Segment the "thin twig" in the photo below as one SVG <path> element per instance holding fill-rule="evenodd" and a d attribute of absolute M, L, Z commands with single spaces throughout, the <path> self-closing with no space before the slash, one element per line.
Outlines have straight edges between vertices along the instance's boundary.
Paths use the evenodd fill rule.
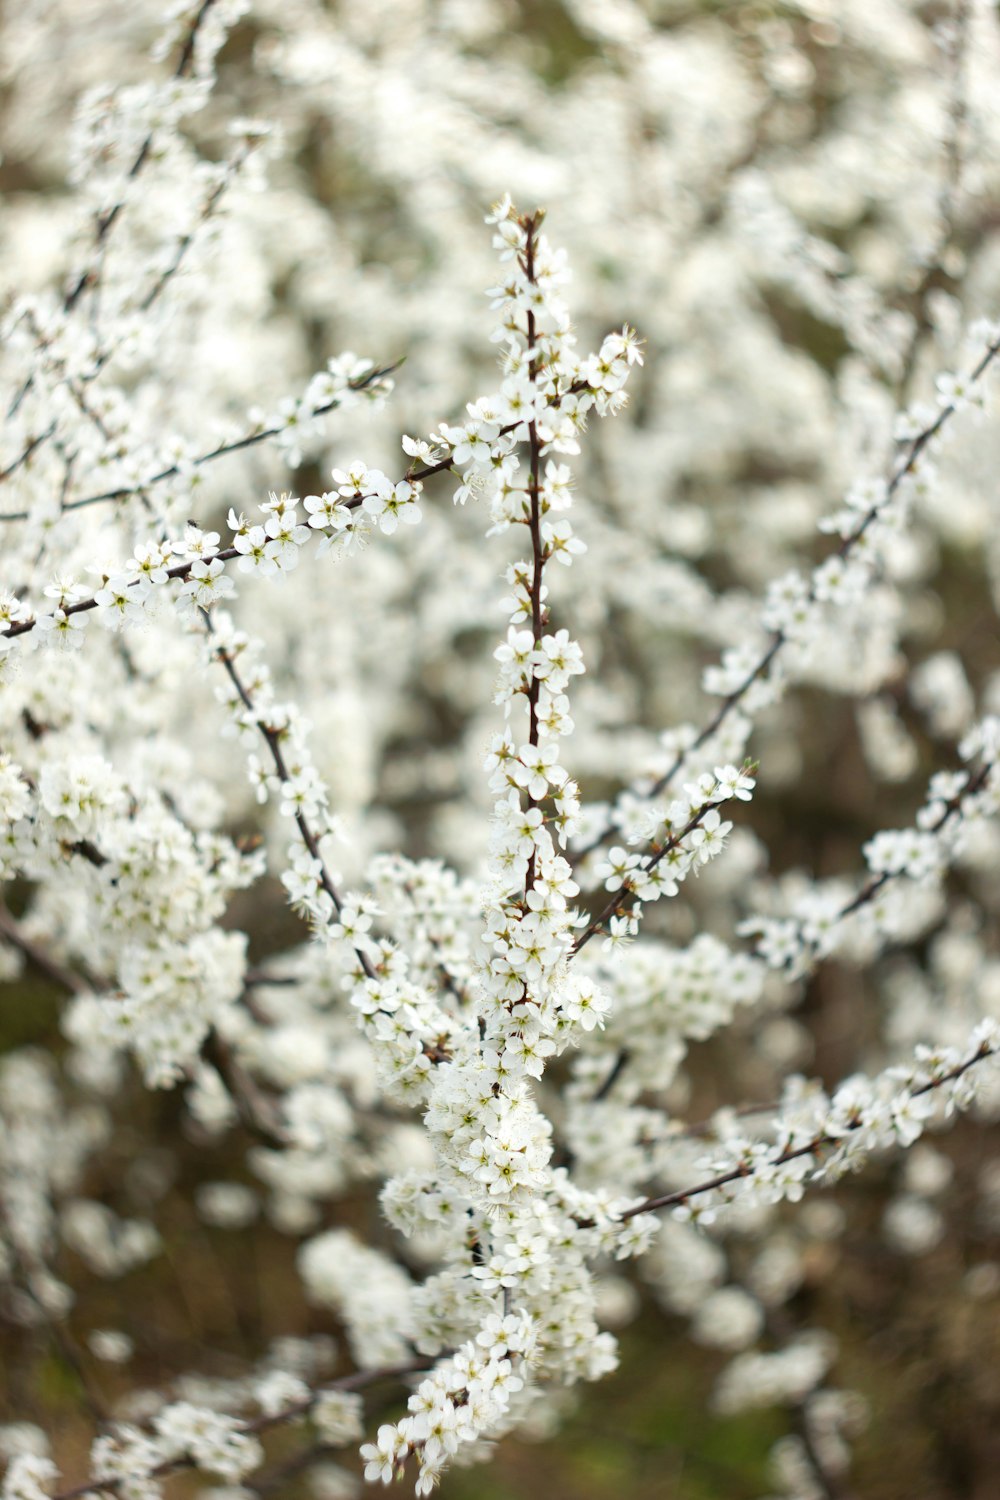
<path fill-rule="evenodd" d="M 687 1203 L 690 1199 L 754 1176 L 756 1171 L 752 1166 L 742 1163 L 694 1186 L 649 1198 L 622 1213 L 619 1219 L 624 1222 L 640 1214 Z M 839 1145 L 844 1136 L 861 1129 L 864 1123 L 860 1118 L 845 1125 L 842 1135 L 820 1134 L 804 1145 L 787 1149 L 768 1162 L 768 1166 L 781 1166 L 806 1156 L 817 1156 L 827 1147 Z M 938 1078 L 933 1079 L 911 1091 L 911 1098 L 920 1097 L 960 1077 L 979 1062 L 997 1054 L 997 1049 L 983 1042 L 973 1056 L 956 1065 Z M 589 1221 L 582 1227 L 591 1227 Z"/>

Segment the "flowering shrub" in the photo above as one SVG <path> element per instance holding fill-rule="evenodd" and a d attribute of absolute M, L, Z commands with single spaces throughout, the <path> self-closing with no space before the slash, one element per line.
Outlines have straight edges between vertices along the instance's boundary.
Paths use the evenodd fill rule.
<path fill-rule="evenodd" d="M 565 0 L 559 40 L 522 56 L 509 34 L 514 5 L 388 1 L 339 11 L 308 0 L 180 0 L 142 76 L 109 89 L 67 48 L 76 110 L 65 167 L 27 150 L 66 97 L 36 73 L 73 9 L 26 5 L 5 22 L 16 61 L 6 129 L 23 174 L 2 253 L 24 279 L 2 314 L 6 413 L 0 456 L 0 976 L 28 1003 L 59 993 L 58 1040 L 41 1028 L 0 1062 L 0 1289 L 12 1341 L 47 1332 L 74 1372 L 97 1429 L 81 1480 L 65 1479 L 38 1427 L 6 1426 L 4 1500 L 103 1492 L 143 1500 L 185 1468 L 248 1494 L 284 1480 L 259 1474 L 273 1429 L 308 1427 L 287 1474 L 314 1470 L 320 1494 L 351 1492 L 330 1451 L 359 1449 L 367 1482 L 404 1476 L 426 1495 L 449 1466 L 487 1461 L 497 1439 L 556 1420 L 566 1389 L 610 1373 L 637 1275 L 700 1343 L 728 1353 L 713 1399 L 722 1414 L 784 1403 L 795 1420 L 774 1454 L 780 1495 L 837 1495 L 864 1403 L 830 1385 L 835 1341 L 787 1313 L 812 1251 L 845 1225 L 824 1188 L 865 1167 L 891 1187 L 892 1155 L 969 1111 L 986 1127 L 999 1111 L 1000 677 L 993 653 L 951 631 L 948 591 L 996 598 L 997 161 L 1000 40 L 992 7 L 793 4 L 776 12 Z M 201 1367 L 103 1401 L 91 1367 L 130 1362 L 135 1333 L 93 1321 L 86 1289 L 169 1259 L 168 1193 L 205 1224 L 257 1236 L 259 1215 L 295 1246 L 296 1275 L 314 1318 L 224 1379 Z M 883 1219 L 888 1244 L 917 1255 L 939 1240 L 949 1159 L 923 1142 Z M 827 1086 L 809 1076 L 813 1035 L 797 1010 L 833 966 L 850 977 L 859 1045 Z M 868 788 L 820 869 L 789 823 L 842 805 L 840 758 L 863 764 Z M 109 67 L 124 77 L 158 7 L 131 4 L 103 39 Z M 504 192 L 480 230 L 470 210 L 503 189 L 549 198 L 572 257 Z M 488 282 L 493 330 L 470 313 L 475 282 Z M 739 1082 L 729 1095 L 704 1080 L 706 1057 Z M 341 1374 L 323 1331 L 332 1319 L 347 1345 Z M 245 113 L 266 101 L 281 118 L 282 134 Z M 366 351 L 328 355 L 334 333 Z"/>

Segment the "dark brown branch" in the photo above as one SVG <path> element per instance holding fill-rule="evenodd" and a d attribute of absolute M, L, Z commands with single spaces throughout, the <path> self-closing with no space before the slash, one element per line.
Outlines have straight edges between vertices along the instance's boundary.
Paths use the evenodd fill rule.
<path fill-rule="evenodd" d="M 20 952 L 36 970 L 58 986 L 73 994 L 91 993 L 91 987 L 86 980 L 51 957 L 43 947 L 25 934 L 16 920 L 4 904 L 0 901 L 0 937 Z"/>
<path fill-rule="evenodd" d="M 530 508 L 529 526 L 532 546 L 532 574 L 530 592 L 532 631 L 535 650 L 541 646 L 544 623 L 542 596 L 543 575 L 546 559 L 541 536 L 540 472 L 540 442 L 536 421 L 532 420 L 528 426 L 530 456 L 528 489 Z M 526 237 L 524 269 L 528 282 L 534 284 L 534 265 L 540 216 L 537 212 L 521 221 Z M 528 695 L 529 727 L 529 744 L 537 744 L 540 679 L 532 672 Z M 533 379 L 538 373 L 540 358 L 535 349 L 537 328 L 534 313 L 529 310 L 527 316 L 527 345 L 530 352 L 529 372 Z M 526 896 L 534 887 L 536 855 L 533 848 L 528 864 L 525 886 Z M 537 806 L 539 801 L 529 794 L 529 807 Z"/>

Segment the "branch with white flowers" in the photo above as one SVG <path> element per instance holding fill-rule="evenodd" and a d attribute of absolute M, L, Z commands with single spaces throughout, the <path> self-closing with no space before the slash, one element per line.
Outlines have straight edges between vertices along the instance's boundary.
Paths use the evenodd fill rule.
<path fill-rule="evenodd" d="M 183 1401 L 164 1405 L 145 1429 L 124 1423 L 114 1425 L 109 1433 L 96 1439 L 91 1451 L 92 1477 L 69 1488 L 43 1492 L 40 1487 L 58 1479 L 58 1469 L 50 1459 L 29 1455 L 13 1459 L 4 1481 L 4 1495 L 51 1494 L 51 1500 L 79 1500 L 94 1493 L 128 1495 L 141 1483 L 146 1494 L 161 1494 L 158 1482 L 177 1472 L 194 1469 L 231 1483 L 248 1480 L 265 1459 L 259 1436 L 281 1426 L 308 1419 L 328 1448 L 344 1448 L 362 1437 L 363 1403 L 357 1393 L 383 1381 L 400 1382 L 427 1369 L 427 1360 L 417 1359 L 338 1377 L 310 1390 L 290 1376 L 284 1384 L 293 1388 L 293 1399 L 280 1399 L 272 1409 L 271 1399 L 261 1400 L 266 1409 L 257 1417 L 237 1418 Z"/>
<path fill-rule="evenodd" d="M 791 915 L 751 917 L 740 925 L 741 933 L 758 938 L 756 950 L 773 969 L 783 970 L 790 979 L 802 978 L 822 959 L 831 955 L 850 935 L 849 918 L 867 911 L 866 933 L 878 941 L 891 940 L 894 927 L 914 890 L 926 893 L 939 889 L 949 867 L 960 857 L 970 826 L 1000 810 L 1000 720 L 988 716 L 963 741 L 959 751 L 964 759 L 980 761 L 965 771 L 937 772 L 931 779 L 927 799 L 917 815 L 915 828 L 880 831 L 863 847 L 871 878 L 854 893 L 844 898 L 842 881 L 815 887 L 796 899 Z M 895 905 L 885 906 L 879 899 L 890 886 L 899 890 Z"/>
<path fill-rule="evenodd" d="M 819 1089 L 805 1090 L 797 1098 L 794 1086 L 771 1126 L 778 1140 L 773 1144 L 750 1138 L 720 1142 L 728 1153 L 726 1161 L 713 1161 L 714 1175 L 699 1183 L 645 1199 L 622 1213 L 622 1220 L 672 1207 L 682 1216 L 710 1222 L 717 1212 L 734 1203 L 798 1201 L 809 1184 L 835 1182 L 846 1173 L 859 1170 L 870 1155 L 898 1146 L 911 1146 L 930 1125 L 940 1098 L 943 1116 L 970 1109 L 978 1094 L 973 1068 L 1000 1055 L 1000 1023 L 986 1019 L 975 1027 L 964 1055 L 956 1048 L 922 1046 L 910 1065 L 895 1065 L 871 1080 L 855 1074 L 828 1099 Z"/>
<path fill-rule="evenodd" d="M 1000 703 L 985 627 L 1000 579 L 990 427 L 1000 350 L 996 268 L 981 229 L 995 176 L 1000 28 L 989 7 L 955 0 L 951 15 L 738 16 L 660 26 L 630 0 L 566 0 L 567 21 L 585 43 L 550 90 L 491 5 L 422 33 L 414 6 L 353 7 L 348 27 L 313 0 L 249 12 L 247 0 L 172 0 L 151 77 L 129 55 L 161 0 L 136 0 L 129 33 L 78 46 L 73 0 L 51 0 L 68 36 L 58 77 L 16 6 L 0 22 L 18 60 L 2 120 L 14 193 L 0 260 L 33 259 L 0 319 L 7 417 L 0 433 L 0 880 L 0 978 L 27 1043 L 0 1057 L 0 1306 L 29 1361 L 49 1338 L 74 1372 L 98 1440 L 62 1499 L 156 1500 L 172 1474 L 279 1495 L 323 1456 L 360 1445 L 365 1479 L 431 1490 L 449 1466 L 483 1461 L 497 1440 L 563 1415 L 573 1386 L 607 1375 L 638 1303 L 630 1267 L 698 1343 L 733 1356 L 711 1401 L 720 1414 L 785 1403 L 793 1413 L 775 1490 L 836 1493 L 851 1402 L 827 1386 L 833 1340 L 797 1327 L 853 1199 L 784 1210 L 808 1190 L 924 1137 L 960 1109 L 995 1115 L 995 1002 Z M 131 1272 L 165 1251 L 181 1294 L 227 1233 L 232 1253 L 273 1244 L 299 1336 L 272 1339 L 231 1277 L 232 1330 L 247 1358 L 205 1360 L 204 1328 L 149 1327 Z M 588 343 L 572 327 L 569 256 L 505 196 L 488 217 L 498 262 L 487 297 L 499 370 L 485 382 L 467 302 L 481 248 L 466 218 L 484 172 L 509 159 L 525 181 L 555 181 Z M 835 1010 L 858 997 L 818 985 L 819 1050 L 788 986 L 834 952 L 864 963 L 898 949 L 865 976 L 867 1069 L 827 1093 L 795 1069 L 840 1078 Z M 912 794 L 914 827 L 853 791 L 858 701 L 863 751 L 877 778 L 899 784 L 919 766 L 907 705 L 961 758 Z M 821 765 L 871 838 L 846 879 L 843 818 L 817 853 L 814 884 L 794 864 L 813 830 L 795 797 Z M 0 1500 L 40 1500 L 61 1483 L 38 1429 L 0 1431 Z M 363 408 L 377 462 L 322 455 L 331 413 Z M 663 735 L 642 783 L 620 792 L 647 754 L 653 724 L 699 685 L 722 706 Z M 407 438 L 378 410 L 397 370 L 330 349 L 405 351 Z M 942 1193 L 950 1164 L 924 1140 L 888 1191 Z M 131 1335 L 175 1375 L 159 1394 L 130 1392 Z M 313 495 L 258 479 L 263 460 L 326 474 Z M 774 795 L 751 824 L 733 813 L 757 793 L 756 734 Z M 278 96 L 281 127 L 223 118 L 227 98 L 264 110 Z M 816 514 L 852 473 L 862 476 L 819 529 L 833 539 L 810 555 Z M 77 100 L 64 183 L 49 132 L 71 106 Z M 617 421 L 646 352 L 626 318 L 639 307 L 649 352 L 631 413 Z M 124 84 L 93 87 L 90 57 L 101 46 Z M 814 715 L 791 684 L 841 696 Z M 427 503 L 444 473 L 460 510 Z M 122 1330 L 91 1325 L 120 1299 Z M 86 1275 L 123 1281 L 93 1300 Z"/>
<path fill-rule="evenodd" d="M 647 815 L 647 802 L 661 795 L 681 772 L 690 773 L 699 766 L 699 757 L 710 757 L 715 739 L 726 728 L 730 753 L 735 743 L 744 749 L 756 713 L 777 701 L 784 692 L 785 676 L 781 668 L 786 654 L 808 656 L 811 642 L 819 637 L 827 613 L 854 608 L 881 566 L 887 548 L 906 523 L 920 489 L 932 475 L 930 460 L 939 452 L 951 418 L 970 405 L 982 405 L 986 394 L 986 377 L 993 372 L 1000 349 L 1000 326 L 982 320 L 970 329 L 969 339 L 980 347 L 968 374 L 943 374 L 937 379 L 938 409 L 932 412 L 920 406 L 902 414 L 896 424 L 896 440 L 905 446 L 884 478 L 861 481 L 848 493 L 843 507 L 822 520 L 819 529 L 841 535 L 840 545 L 806 577 L 796 571 L 770 585 L 759 622 L 771 637 L 763 646 L 752 642 L 724 651 L 720 666 L 707 668 L 703 678 L 706 691 L 723 695 L 720 706 L 700 730 L 682 728 L 668 737 L 677 746 L 666 768 L 622 795 L 601 824 L 574 853 L 574 861 L 583 861 L 618 831 L 633 832 Z"/>
<path fill-rule="evenodd" d="M 174 446 L 178 456 L 168 462 L 150 460 L 148 475 L 137 482 L 62 501 L 60 509 L 64 514 L 106 502 L 116 502 L 145 497 L 151 489 L 173 479 L 191 480 L 195 472 L 227 456 L 276 439 L 278 446 L 301 442 L 320 417 L 349 406 L 354 395 L 378 402 L 392 390 L 391 375 L 397 366 L 377 367 L 348 353 L 329 361 L 326 370 L 315 374 L 301 398 L 288 400 L 277 418 L 260 420 L 245 433 L 199 453 L 189 453 L 187 443 L 178 441 Z M 0 476 L 0 480 L 16 470 L 44 441 L 40 436 Z M 0 513 L 0 521 L 30 521 L 30 509 Z M 55 434 L 55 427 L 46 436 Z"/>

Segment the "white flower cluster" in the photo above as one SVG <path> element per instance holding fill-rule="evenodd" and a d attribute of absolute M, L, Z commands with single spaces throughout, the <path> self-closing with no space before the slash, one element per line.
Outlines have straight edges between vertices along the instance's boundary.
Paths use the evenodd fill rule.
<path fill-rule="evenodd" d="M 381 1253 L 360 1244 L 348 1232 L 335 1229 L 305 1243 L 300 1255 L 300 1270 L 311 1299 L 336 1308 L 346 1323 L 355 1358 L 363 1369 L 399 1362 L 407 1356 L 407 1341 L 415 1327 L 412 1309 L 413 1287 L 405 1271 Z"/>
<path fill-rule="evenodd" d="M 728 1366 L 715 1390 L 714 1403 L 721 1412 L 732 1413 L 780 1404 L 800 1402 L 826 1375 L 835 1353 L 834 1340 L 828 1335 L 816 1333 L 805 1335 L 773 1353 L 742 1354 Z"/>
<path fill-rule="evenodd" d="M 243 855 L 228 838 L 190 822 L 155 778 L 155 749 L 138 750 L 131 778 L 124 778 L 99 754 L 69 745 L 55 725 L 46 733 L 25 737 L 22 764 L 6 759 L 2 857 L 4 874 L 44 882 L 49 906 L 36 914 L 43 928 L 60 924 L 91 978 L 74 986 L 78 994 L 64 1021 L 69 1036 L 101 1043 L 111 1051 L 134 1048 L 152 1085 L 173 1083 L 197 1054 L 209 1029 L 241 992 L 245 943 L 240 934 L 223 932 L 215 925 L 231 893 L 258 878 L 260 858 Z M 9 699 L 31 702 L 31 688 L 21 679 Z"/>
<path fill-rule="evenodd" d="M 30 1453 L 14 1455 L 7 1469 L 0 1492 L 5 1500 L 47 1500 L 50 1492 L 48 1486 L 59 1476 L 57 1466 L 48 1456 Z"/>
<path fill-rule="evenodd" d="M 433 1491 L 446 1465 L 463 1446 L 500 1432 L 512 1398 L 525 1387 L 518 1370 L 530 1361 L 534 1345 L 532 1322 L 526 1315 L 489 1315 L 475 1340 L 467 1343 L 450 1358 L 439 1363 L 432 1376 L 421 1382 L 409 1400 L 409 1414 L 398 1423 L 379 1426 L 376 1441 L 362 1446 L 366 1480 L 387 1483 L 401 1476 L 408 1456 L 417 1453 L 420 1467 L 414 1493 L 425 1497 Z"/>

